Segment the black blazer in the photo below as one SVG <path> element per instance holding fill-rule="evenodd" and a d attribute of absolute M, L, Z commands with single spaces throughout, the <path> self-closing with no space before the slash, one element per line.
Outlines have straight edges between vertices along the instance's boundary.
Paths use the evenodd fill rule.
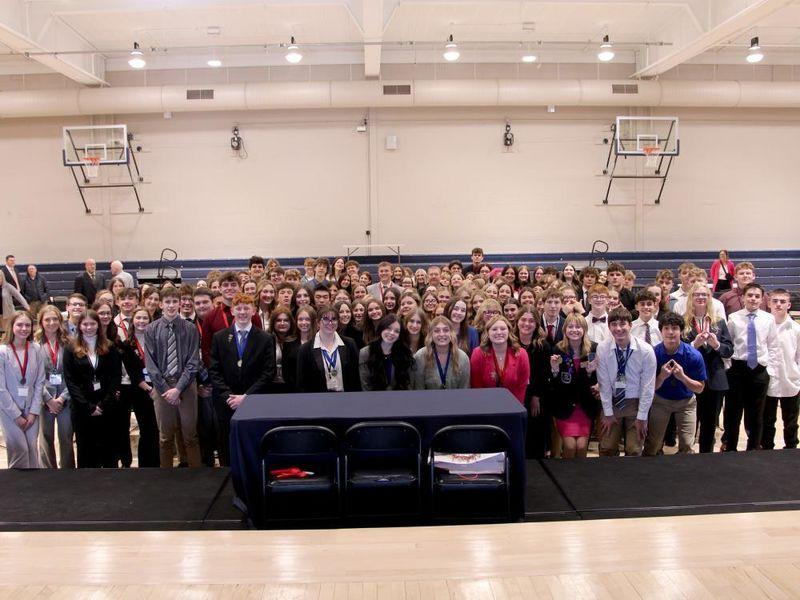
<path fill-rule="evenodd" d="M 720 319 L 710 327 L 720 343 L 719 349 L 715 350 L 706 344 L 697 349 L 702 354 L 706 368 L 708 389 L 716 391 L 725 391 L 729 389 L 725 366 L 722 359 L 731 357 L 733 353 L 733 344 L 725 319 Z M 684 341 L 691 344 L 697 336 L 697 332 L 692 328 L 688 335 L 684 335 Z"/>
<path fill-rule="evenodd" d="M 295 339 L 284 343 L 282 347 L 282 354 L 281 363 L 283 384 L 273 384 L 274 391 L 282 393 L 292 393 L 297 391 L 297 367 L 298 353 L 301 346 L 299 339 Z"/>
<path fill-rule="evenodd" d="M 102 275 L 96 272 L 94 280 L 85 270 L 81 275 L 76 278 L 74 284 L 74 292 L 83 294 L 87 298 L 87 302 L 90 308 L 91 307 L 99 290 L 105 285 L 105 281 Z"/>
<path fill-rule="evenodd" d="M 117 341 L 117 349 L 120 354 L 121 361 L 131 381 L 131 385 L 135 387 L 144 393 L 138 386 L 144 381 L 144 375 L 143 370 L 145 366 L 135 347 L 130 344 L 126 341 Z"/>
<path fill-rule="evenodd" d="M 550 368 L 548 356 L 547 373 L 547 393 L 551 412 L 556 419 L 566 419 L 571 416 L 576 406 L 580 406 L 590 419 L 595 419 L 599 409 L 599 402 L 591 392 L 591 387 L 597 383 L 596 372 L 589 374 L 585 368 L 585 362 L 581 363 L 581 368 L 576 372 L 573 368 L 572 357 L 560 351 L 556 351 L 562 358 L 558 373 L 554 376 Z M 596 344 L 592 342 L 590 352 L 596 352 Z M 588 361 L 588 357 L 582 357 L 583 361 Z"/>
<path fill-rule="evenodd" d="M 559 313 L 557 322 L 554 329 L 554 340 L 547 340 L 552 346 L 559 342 L 563 339 L 563 328 L 565 320 L 565 316 L 563 314 Z M 544 318 L 542 318 L 541 323 L 542 328 L 547 332 L 547 326 L 546 326 Z"/>
<path fill-rule="evenodd" d="M 98 356 L 97 369 L 93 368 L 88 356 L 80 358 L 76 356 L 71 345 L 64 348 L 63 363 L 63 370 L 65 381 L 71 397 L 70 404 L 72 411 L 88 416 L 92 414 L 98 405 L 103 411 L 116 402 L 116 395 L 120 387 L 121 375 L 121 364 L 119 352 L 114 347 L 106 354 Z M 95 380 L 99 381 L 101 386 L 96 392 L 93 385 Z"/>
<path fill-rule="evenodd" d="M 321 349 L 313 349 L 313 339 L 301 346 L 298 355 L 297 387 L 299 391 L 308 393 L 327 392 L 327 387 L 325 371 Z M 344 391 L 361 391 L 360 377 L 358 368 L 359 352 L 354 341 L 350 338 L 340 336 L 345 345 L 339 348 L 339 355 L 343 378 Z"/>
<path fill-rule="evenodd" d="M 250 329 L 244 350 L 241 369 L 237 364 L 239 359 L 236 341 L 236 327 L 234 323 L 228 328 L 216 332 L 213 337 L 209 373 L 213 389 L 212 394 L 215 400 L 226 401 L 230 395 L 267 393 L 275 377 L 276 365 L 274 336 L 254 326 Z"/>

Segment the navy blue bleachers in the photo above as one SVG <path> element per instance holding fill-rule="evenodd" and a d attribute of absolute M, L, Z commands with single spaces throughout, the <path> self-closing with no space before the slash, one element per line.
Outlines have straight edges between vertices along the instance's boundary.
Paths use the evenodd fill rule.
<path fill-rule="evenodd" d="M 758 279 L 766 288 L 785 287 L 793 291 L 800 289 L 800 250 L 738 251 L 731 250 L 731 255 L 735 262 L 750 261 L 756 266 Z M 606 262 L 620 262 L 637 274 L 637 284 L 652 281 L 658 269 L 669 268 L 676 272 L 679 264 L 685 261 L 695 262 L 698 266 L 708 269 L 716 257 L 716 252 L 688 251 L 684 252 L 607 252 L 598 266 L 602 268 Z M 571 263 L 580 268 L 588 264 L 592 257 L 591 252 L 570 253 L 488 254 L 485 260 L 493 266 L 516 265 L 561 267 L 566 263 Z M 213 269 L 246 269 L 247 258 L 229 259 L 178 260 L 171 265 L 180 269 L 184 282 L 195 283 Z M 72 292 L 74 279 L 84 270 L 81 263 L 38 264 L 39 270 L 46 278 L 54 295 L 63 296 Z M 410 255 L 402 257 L 400 263 L 413 269 L 434 264 L 444 264 L 454 259 L 460 259 L 466 266 L 470 264 L 469 255 L 448 254 Z M 397 256 L 373 255 L 369 256 L 353 256 L 364 268 L 370 270 L 375 276 L 378 263 L 385 260 L 396 264 Z M 125 268 L 128 272 L 158 268 L 158 261 L 131 261 L 125 261 Z M 302 272 L 303 257 L 284 257 L 278 259 L 284 268 L 296 268 Z"/>

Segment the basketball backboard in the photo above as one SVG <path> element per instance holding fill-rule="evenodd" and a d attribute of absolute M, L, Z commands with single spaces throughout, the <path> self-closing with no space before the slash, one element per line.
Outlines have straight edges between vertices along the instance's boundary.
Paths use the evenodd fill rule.
<path fill-rule="evenodd" d="M 93 160 L 102 165 L 112 165 L 127 164 L 129 160 L 129 150 L 126 125 L 104 125 L 102 126 L 79 126 L 63 128 L 63 146 L 62 150 L 63 162 L 65 166 L 82 166 Z"/>
<path fill-rule="evenodd" d="M 628 156 L 678 156 L 680 148 L 678 122 L 678 117 L 640 117 L 618 116 L 616 120 L 615 140 L 616 142 L 615 151 L 617 155 Z"/>

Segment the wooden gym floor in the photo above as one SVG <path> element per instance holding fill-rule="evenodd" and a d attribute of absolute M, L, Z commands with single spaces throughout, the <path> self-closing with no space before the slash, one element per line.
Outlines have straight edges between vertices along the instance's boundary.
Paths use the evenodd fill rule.
<path fill-rule="evenodd" d="M 800 598 L 800 513 L 788 511 L 757 513 L 566 522 L 436 527 L 289 531 L 0 533 L 0 598 L 27 599 L 94 598 L 167 599 L 242 598 L 296 599 L 555 598 L 660 599 L 679 598 L 770 599 Z"/>

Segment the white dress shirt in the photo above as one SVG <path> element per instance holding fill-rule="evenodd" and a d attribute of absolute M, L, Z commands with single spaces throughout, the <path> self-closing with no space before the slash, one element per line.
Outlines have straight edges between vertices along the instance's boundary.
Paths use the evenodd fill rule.
<path fill-rule="evenodd" d="M 651 340 L 650 345 L 654 346 L 663 341 L 659 328 L 657 318 L 653 317 L 646 323 L 640 318 L 638 318 L 632 322 L 631 329 L 631 336 L 636 338 L 646 343 L 646 329 L 650 329 Z"/>
<path fill-rule="evenodd" d="M 596 316 L 591 313 L 587 313 L 585 316 L 588 325 L 587 334 L 588 338 L 593 342 L 598 344 L 603 341 L 610 338 L 611 334 L 607 323 L 608 316 L 606 312 L 596 318 L 605 318 L 606 322 L 601 322 L 593 323 L 593 318 Z"/>
<path fill-rule="evenodd" d="M 758 364 L 766 367 L 768 374 L 772 377 L 777 375 L 780 363 L 777 330 L 774 318 L 770 313 L 759 309 L 755 312 L 756 344 Z M 747 349 L 747 331 L 749 319 L 747 308 L 731 314 L 728 320 L 728 328 L 733 342 L 734 350 L 731 360 L 747 361 L 748 356 Z"/>
<path fill-rule="evenodd" d="M 787 317 L 784 322 L 776 325 L 778 340 L 778 352 L 779 356 L 778 371 L 776 375 L 770 378 L 768 390 L 768 396 L 779 398 L 793 397 L 800 392 L 800 325 L 790 317 Z"/>
<path fill-rule="evenodd" d="M 632 351 L 628 359 L 625 371 L 626 398 L 639 398 L 637 420 L 646 420 L 654 397 L 656 373 L 656 358 L 653 348 L 644 342 L 632 337 L 630 341 L 630 347 Z M 613 416 L 613 403 L 614 385 L 617 379 L 618 367 L 616 352 L 616 341 L 612 337 L 599 344 L 596 351 L 598 364 L 597 375 L 604 416 Z"/>

